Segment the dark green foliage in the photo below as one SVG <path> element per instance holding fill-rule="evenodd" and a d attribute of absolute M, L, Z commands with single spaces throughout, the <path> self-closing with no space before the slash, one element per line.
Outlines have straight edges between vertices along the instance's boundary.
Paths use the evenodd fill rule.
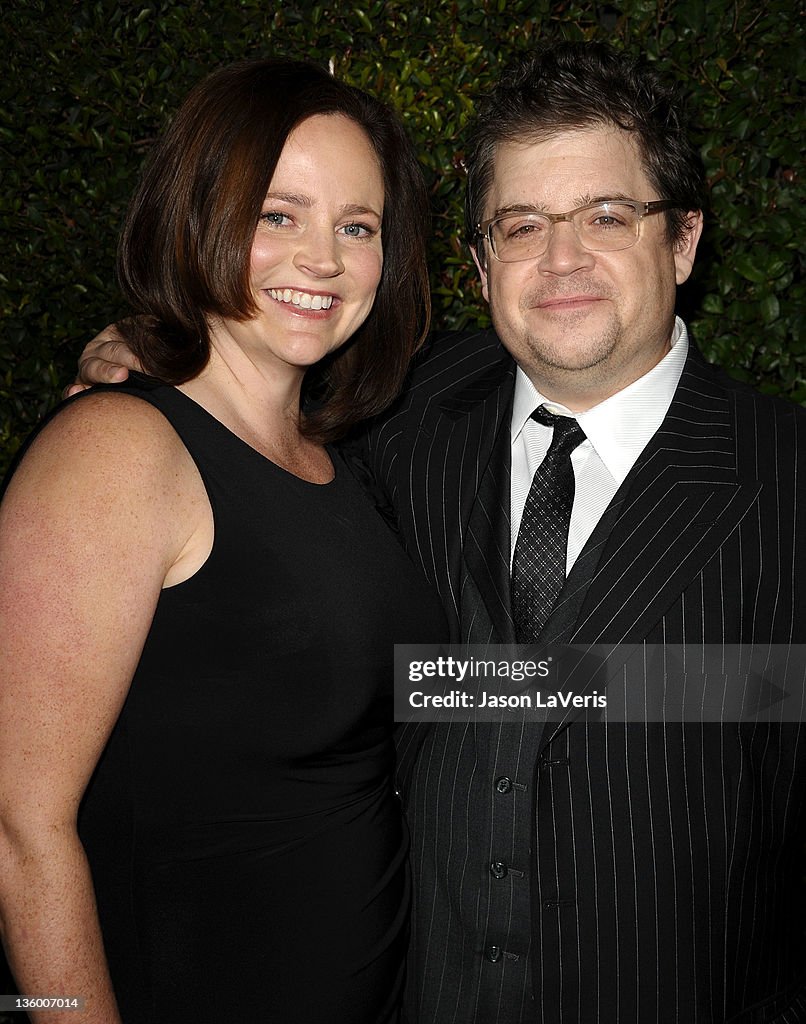
<path fill-rule="evenodd" d="M 307 4 L 250 0 L 135 2 L 103 0 L 7 0 L 2 17 L 6 56 L 0 90 L 0 246 L 0 443 L 7 458 L 73 375 L 76 357 L 84 342 L 120 312 L 112 271 L 116 238 L 125 205 L 147 147 L 190 86 L 212 68 L 243 57 L 275 53 L 334 62 L 336 74 L 385 98 L 402 114 L 417 144 L 434 199 L 432 258 L 436 328 L 452 328 L 482 321 L 486 314 L 461 232 L 461 139 L 475 99 L 496 79 L 502 60 L 539 41 L 558 38 L 599 38 L 646 54 L 683 82 L 690 97 L 712 188 L 712 209 L 694 280 L 681 295 L 682 308 L 705 352 L 740 377 L 799 401 L 806 400 L 806 356 L 802 240 L 806 235 L 802 166 L 804 44 L 800 26 L 803 13 L 789 0 L 768 3 L 635 0 L 607 4 L 513 0 L 399 1 Z"/>

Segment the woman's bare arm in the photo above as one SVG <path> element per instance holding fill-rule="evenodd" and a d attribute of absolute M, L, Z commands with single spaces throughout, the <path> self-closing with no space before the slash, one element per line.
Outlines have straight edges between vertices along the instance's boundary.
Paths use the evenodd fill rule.
<path fill-rule="evenodd" d="M 103 952 L 90 873 L 75 827 L 79 802 L 125 699 L 166 574 L 195 545 L 199 524 L 206 524 L 209 506 L 191 458 L 161 415 L 148 404 L 127 395 L 91 394 L 64 411 L 39 436 L 13 478 L 0 510 L 0 932 L 20 990 L 31 995 L 80 996 L 86 1000 L 86 1012 L 33 1011 L 33 1020 L 57 1024 L 118 1024 L 119 1019 Z"/>

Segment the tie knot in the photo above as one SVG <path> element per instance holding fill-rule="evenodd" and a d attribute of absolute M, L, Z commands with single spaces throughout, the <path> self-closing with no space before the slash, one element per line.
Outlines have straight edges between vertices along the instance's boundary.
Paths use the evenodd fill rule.
<path fill-rule="evenodd" d="M 570 416 L 559 415 L 549 411 L 545 406 L 541 405 L 531 414 L 533 419 L 542 424 L 553 428 L 552 448 L 562 443 L 564 448 L 570 446 L 571 450 L 583 442 L 586 436 L 576 419 Z"/>

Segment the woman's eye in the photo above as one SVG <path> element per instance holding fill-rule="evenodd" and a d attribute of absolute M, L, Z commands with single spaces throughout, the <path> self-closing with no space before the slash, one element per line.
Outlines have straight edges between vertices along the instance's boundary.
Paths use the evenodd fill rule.
<path fill-rule="evenodd" d="M 288 215 L 277 211 L 266 211 L 260 215 L 260 221 L 271 227 L 284 227 L 292 221 Z"/>
<path fill-rule="evenodd" d="M 367 225 L 359 223 L 350 223 L 342 227 L 341 230 L 346 236 L 353 238 L 358 238 L 369 237 L 375 233 L 373 229 Z"/>

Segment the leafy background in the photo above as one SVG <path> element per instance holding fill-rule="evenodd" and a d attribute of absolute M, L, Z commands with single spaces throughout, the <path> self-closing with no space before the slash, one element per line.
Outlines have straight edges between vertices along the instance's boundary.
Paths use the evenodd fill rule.
<path fill-rule="evenodd" d="M 802 241 L 806 235 L 802 164 L 804 37 L 802 7 L 789 0 L 758 2 L 631 0 L 606 4 L 539 0 L 363 1 L 363 5 L 225 0 L 142 2 L 6 0 L 2 17 L 7 46 L 0 100 L 0 468 L 73 376 L 77 355 L 86 340 L 121 313 L 112 267 L 118 227 L 144 155 L 187 89 L 210 69 L 239 58 L 273 53 L 333 62 L 336 74 L 385 98 L 399 110 L 417 144 L 433 198 L 432 261 L 436 327 L 448 330 L 484 320 L 486 313 L 461 235 L 462 137 L 476 97 L 494 83 L 503 60 L 539 41 L 560 38 L 602 38 L 656 60 L 685 85 L 712 187 L 712 207 L 693 282 L 681 294 L 681 307 L 706 354 L 740 377 L 799 402 L 806 401 L 806 356 Z"/>
<path fill-rule="evenodd" d="M 214 67 L 248 56 L 279 54 L 331 62 L 337 75 L 386 99 L 401 113 L 417 145 L 433 199 L 434 219 L 431 246 L 436 328 L 448 329 L 485 321 L 485 310 L 461 233 L 462 137 L 476 98 L 496 80 L 502 61 L 539 41 L 563 38 L 605 39 L 659 63 L 682 83 L 689 97 L 712 189 L 712 205 L 694 279 L 681 293 L 681 308 L 705 354 L 765 391 L 806 402 L 806 355 L 802 240 L 806 237 L 802 163 L 804 46 L 802 5 L 789 0 L 759 2 L 632 0 L 608 3 L 537 0 L 409 0 L 303 3 L 256 0 L 196 0 L 153 2 L 5 0 L 1 18 L 6 47 L 0 101 L 0 470 L 73 375 L 77 355 L 86 340 L 122 312 L 113 278 L 114 248 L 125 205 L 148 147 L 190 86 Z"/>

